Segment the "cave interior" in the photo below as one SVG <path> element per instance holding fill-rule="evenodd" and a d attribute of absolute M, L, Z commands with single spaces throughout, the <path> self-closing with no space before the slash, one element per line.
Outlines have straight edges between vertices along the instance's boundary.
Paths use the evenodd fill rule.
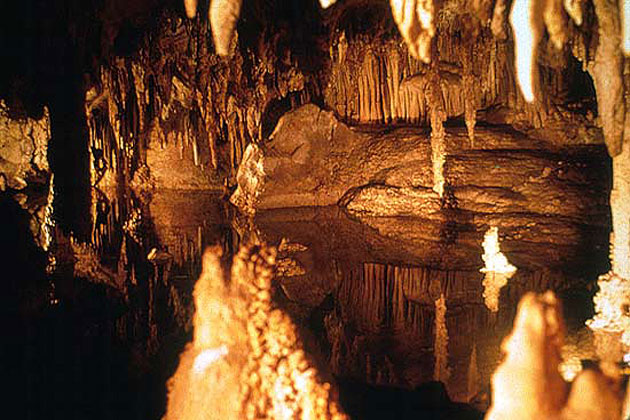
<path fill-rule="evenodd" d="M 0 36 L 0 262 L 3 269 L 2 320 L 7 334 L 2 346 L 7 418 L 45 419 L 492 419 L 626 419 L 630 414 L 626 391 L 630 369 L 630 23 L 630 0 L 4 0 Z"/>

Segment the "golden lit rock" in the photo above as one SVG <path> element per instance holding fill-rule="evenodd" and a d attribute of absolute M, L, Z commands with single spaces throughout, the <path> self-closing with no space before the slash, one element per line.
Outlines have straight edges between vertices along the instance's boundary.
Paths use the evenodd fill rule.
<path fill-rule="evenodd" d="M 486 266 L 479 270 L 485 274 L 483 282 L 484 291 L 483 295 L 486 306 L 491 312 L 497 312 L 499 308 L 499 298 L 501 288 L 506 285 L 509 279 L 513 276 L 517 269 L 511 264 L 500 250 L 500 246 L 498 240 L 498 227 L 490 227 L 484 236 L 484 240 L 482 244 L 484 251 L 482 258 Z"/>
<path fill-rule="evenodd" d="M 236 25 L 239 18 L 242 0 L 211 0 L 208 13 L 208 16 L 212 32 L 216 53 L 221 56 L 229 56 L 230 46 L 236 32 Z"/>
<path fill-rule="evenodd" d="M 541 295 L 527 293 L 521 300 L 511 333 L 501 345 L 506 357 L 492 377 L 493 399 L 492 405 L 486 417 L 487 420 L 528 419 L 580 419 L 584 418 L 617 420 L 621 418 L 621 398 L 619 376 L 612 370 L 607 369 L 602 372 L 592 369 L 585 370 L 578 374 L 572 384 L 565 383 L 559 372 L 560 354 L 565 332 L 559 304 L 551 291 Z"/>
<path fill-rule="evenodd" d="M 303 351 L 294 324 L 284 312 L 272 307 L 270 289 L 276 252 L 263 247 L 251 246 L 242 248 L 232 261 L 231 282 L 227 285 L 221 266 L 221 248 L 212 248 L 206 251 L 203 258 L 203 269 L 194 291 L 196 311 L 194 317 L 194 339 L 183 352 L 177 372 L 169 382 L 169 398 L 165 420 L 180 420 L 213 418 L 236 419 L 345 419 L 333 395 L 329 384 L 321 381 Z"/>
<path fill-rule="evenodd" d="M 435 33 L 435 25 L 434 21 L 435 7 L 433 0 L 390 0 L 390 4 L 393 16 L 400 32 L 407 45 L 411 55 L 428 64 L 431 60 L 431 41 Z"/>

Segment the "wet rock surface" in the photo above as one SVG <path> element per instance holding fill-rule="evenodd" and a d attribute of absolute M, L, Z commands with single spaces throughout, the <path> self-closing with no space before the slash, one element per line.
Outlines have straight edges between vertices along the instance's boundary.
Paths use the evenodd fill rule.
<path fill-rule="evenodd" d="M 336 120 L 333 115 L 311 104 L 283 116 L 270 139 L 261 145 L 250 145 L 237 177 L 238 187 L 231 201 L 250 211 L 278 208 L 339 204 L 358 216 L 414 216 L 438 220 L 448 220 L 445 210 L 478 215 L 536 215 L 559 218 L 576 223 L 601 225 L 609 222 L 608 193 L 610 168 L 603 146 L 590 146 L 561 150 L 516 132 L 506 134 L 492 128 L 476 127 L 479 149 L 470 149 L 462 128 L 446 129 L 446 158 L 444 169 L 446 195 L 442 200 L 432 189 L 431 148 L 427 132 L 406 128 L 394 128 L 384 131 L 351 128 Z"/>

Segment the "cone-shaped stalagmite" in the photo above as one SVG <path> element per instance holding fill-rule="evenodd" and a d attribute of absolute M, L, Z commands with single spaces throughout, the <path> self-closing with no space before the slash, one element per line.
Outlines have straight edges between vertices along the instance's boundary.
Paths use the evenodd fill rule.
<path fill-rule="evenodd" d="M 547 292 L 543 295 L 527 294 L 521 299 L 512 332 L 503 342 L 502 349 L 505 353 L 505 358 L 494 374 L 492 380 L 493 395 L 491 408 L 486 416 L 486 420 L 502 420 L 513 419 L 526 420 L 549 419 L 621 419 L 621 405 L 617 380 L 593 369 L 588 369 L 580 373 L 573 382 L 570 388 L 563 380 L 558 370 L 560 359 L 560 352 L 564 339 L 564 326 L 558 302 L 552 292 Z"/>

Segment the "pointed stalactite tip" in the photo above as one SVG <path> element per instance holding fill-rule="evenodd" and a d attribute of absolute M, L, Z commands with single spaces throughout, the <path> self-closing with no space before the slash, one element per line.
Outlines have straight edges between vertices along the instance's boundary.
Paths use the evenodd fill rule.
<path fill-rule="evenodd" d="M 221 56 L 229 56 L 230 45 L 236 30 L 236 25 L 239 18 L 242 2 L 242 0 L 211 0 L 208 15 L 213 37 L 216 53 Z"/>
<path fill-rule="evenodd" d="M 187 17 L 191 19 L 195 17 L 196 16 L 197 8 L 197 0 L 184 0 L 184 4 L 186 15 Z"/>

